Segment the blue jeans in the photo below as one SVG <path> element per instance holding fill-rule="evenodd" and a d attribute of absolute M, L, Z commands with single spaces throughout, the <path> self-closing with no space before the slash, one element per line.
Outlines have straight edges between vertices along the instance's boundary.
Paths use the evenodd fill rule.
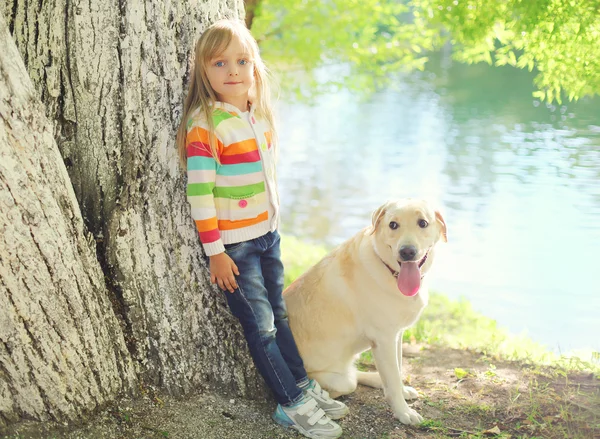
<path fill-rule="evenodd" d="M 224 291 L 231 312 L 239 319 L 252 357 L 258 370 L 275 396 L 278 403 L 282 405 L 291 405 L 302 399 L 302 390 L 297 386 L 309 381 L 288 323 L 287 312 L 282 295 L 284 282 L 283 267 L 280 257 L 280 235 L 275 231 L 251 240 L 225 246 L 226 252 L 238 266 L 240 275 L 236 277 L 238 288 L 232 293 Z"/>

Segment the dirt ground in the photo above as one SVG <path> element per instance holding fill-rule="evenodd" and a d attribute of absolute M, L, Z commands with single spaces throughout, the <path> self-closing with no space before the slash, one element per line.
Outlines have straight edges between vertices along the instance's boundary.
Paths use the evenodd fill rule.
<path fill-rule="evenodd" d="M 350 414 L 339 422 L 345 431 L 342 438 L 353 439 L 448 438 L 548 438 L 575 439 L 600 438 L 600 380 L 589 373 L 568 374 L 556 369 L 496 360 L 469 351 L 413 345 L 405 347 L 404 370 L 405 381 L 418 390 L 422 396 L 410 405 L 427 420 L 419 426 L 405 426 L 394 419 L 381 390 L 359 386 L 356 392 L 341 399 L 350 407 Z M 163 398 L 121 402 L 118 406 L 99 414 L 84 426 L 77 428 L 52 424 L 22 424 L 0 434 L 2 438 L 131 439 L 269 439 L 302 438 L 298 434 L 284 430 L 269 419 L 275 403 L 271 400 L 262 401 L 240 400 L 228 395 L 189 395 L 184 399 Z M 368 369 L 371 365 L 360 365 Z"/>

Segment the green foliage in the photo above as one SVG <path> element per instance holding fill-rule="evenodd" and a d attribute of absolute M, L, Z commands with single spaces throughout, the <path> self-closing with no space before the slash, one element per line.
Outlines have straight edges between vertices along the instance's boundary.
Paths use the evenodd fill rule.
<path fill-rule="evenodd" d="M 454 371 L 454 373 L 457 379 L 461 380 L 465 378 L 470 375 L 470 372 L 461 368 L 455 368 Z"/>
<path fill-rule="evenodd" d="M 563 95 L 570 100 L 600 93 L 600 17 L 597 0 L 510 0 L 496 2 L 485 0 L 408 0 L 404 2 L 393 0 L 307 0 L 300 2 L 289 0 L 261 0 L 251 29 L 261 45 L 264 57 L 281 68 L 285 67 L 303 77 L 309 87 L 299 92 L 306 94 L 334 86 L 366 91 L 395 84 L 395 73 L 403 70 L 422 69 L 427 59 L 426 53 L 439 49 L 450 41 L 456 60 L 468 63 L 484 62 L 495 65 L 507 65 L 535 71 L 536 97 L 542 100 L 561 102 Z M 326 64 L 340 64 L 344 66 L 332 80 L 318 81 L 312 70 Z"/>
<path fill-rule="evenodd" d="M 436 431 L 446 431 L 445 427 L 444 426 L 441 421 L 437 420 L 430 419 L 426 419 L 420 423 L 419 426 L 420 429 Z"/>
<path fill-rule="evenodd" d="M 394 1 L 364 0 L 309 0 L 300 2 L 292 0 L 261 0 L 252 27 L 252 32 L 259 42 L 264 58 L 282 68 L 289 68 L 290 72 L 300 71 L 310 76 L 314 68 L 325 65 L 344 63 L 349 69 L 341 69 L 338 76 L 325 84 L 327 88 L 347 86 L 354 89 L 371 89 L 388 84 L 390 72 L 422 68 L 427 58 L 421 54 L 426 37 L 421 35 L 419 44 L 410 44 L 415 27 L 402 22 L 401 17 L 408 13 L 408 6 Z M 324 84 L 313 77 L 309 77 L 310 87 L 318 87 Z"/>
<path fill-rule="evenodd" d="M 510 0 L 499 2 L 492 2 L 484 0 L 417 0 L 422 13 L 427 13 L 428 19 L 424 26 L 436 25 L 448 31 L 450 40 L 455 48 L 455 56 L 458 60 L 470 63 L 481 62 L 498 65 L 510 65 L 537 71 L 535 82 L 539 90 L 533 94 L 542 100 L 561 102 L 563 91 L 570 101 L 586 95 L 594 95 L 600 93 L 600 15 L 598 11 L 599 3 L 595 0 Z"/>

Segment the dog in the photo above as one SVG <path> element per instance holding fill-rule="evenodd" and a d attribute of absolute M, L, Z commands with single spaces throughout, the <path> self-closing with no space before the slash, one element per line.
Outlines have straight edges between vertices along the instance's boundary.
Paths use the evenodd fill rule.
<path fill-rule="evenodd" d="M 402 360 L 402 335 L 404 330 L 416 322 L 428 302 L 428 291 L 424 278 L 433 263 L 436 245 L 440 240 L 447 241 L 447 228 L 443 216 L 424 200 L 405 199 L 386 203 L 373 212 L 371 224 L 335 249 L 290 285 L 284 292 L 290 326 L 309 377 L 314 379 L 335 398 L 353 392 L 358 383 L 377 388 L 383 388 L 394 415 L 401 423 L 414 425 L 423 421 L 423 417 L 407 405 L 406 400 L 418 397 L 415 389 L 403 385 L 401 372 Z M 368 349 L 372 350 L 378 372 L 358 372 L 353 364 L 359 355 Z"/>

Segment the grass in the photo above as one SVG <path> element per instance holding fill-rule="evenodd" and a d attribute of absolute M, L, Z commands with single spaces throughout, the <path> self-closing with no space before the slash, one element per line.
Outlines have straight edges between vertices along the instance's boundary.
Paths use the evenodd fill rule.
<path fill-rule="evenodd" d="M 285 287 L 298 277 L 328 253 L 328 249 L 324 246 L 314 245 L 304 242 L 294 236 L 284 235 L 281 242 L 282 258 L 285 269 Z"/>
<path fill-rule="evenodd" d="M 508 360 L 516 360 L 539 365 L 551 365 L 560 368 L 565 371 L 592 371 L 600 377 L 600 362 L 594 361 L 597 354 L 593 352 L 576 354 L 558 355 L 550 351 L 545 347 L 524 335 L 515 335 L 498 326 L 496 321 L 480 314 L 473 310 L 471 304 L 464 299 L 453 300 L 441 294 L 432 293 L 430 302 L 422 317 L 414 327 L 408 329 L 404 334 L 404 341 L 413 341 L 431 344 L 442 344 L 449 347 L 464 349 L 471 349 L 493 358 L 502 358 Z"/>

